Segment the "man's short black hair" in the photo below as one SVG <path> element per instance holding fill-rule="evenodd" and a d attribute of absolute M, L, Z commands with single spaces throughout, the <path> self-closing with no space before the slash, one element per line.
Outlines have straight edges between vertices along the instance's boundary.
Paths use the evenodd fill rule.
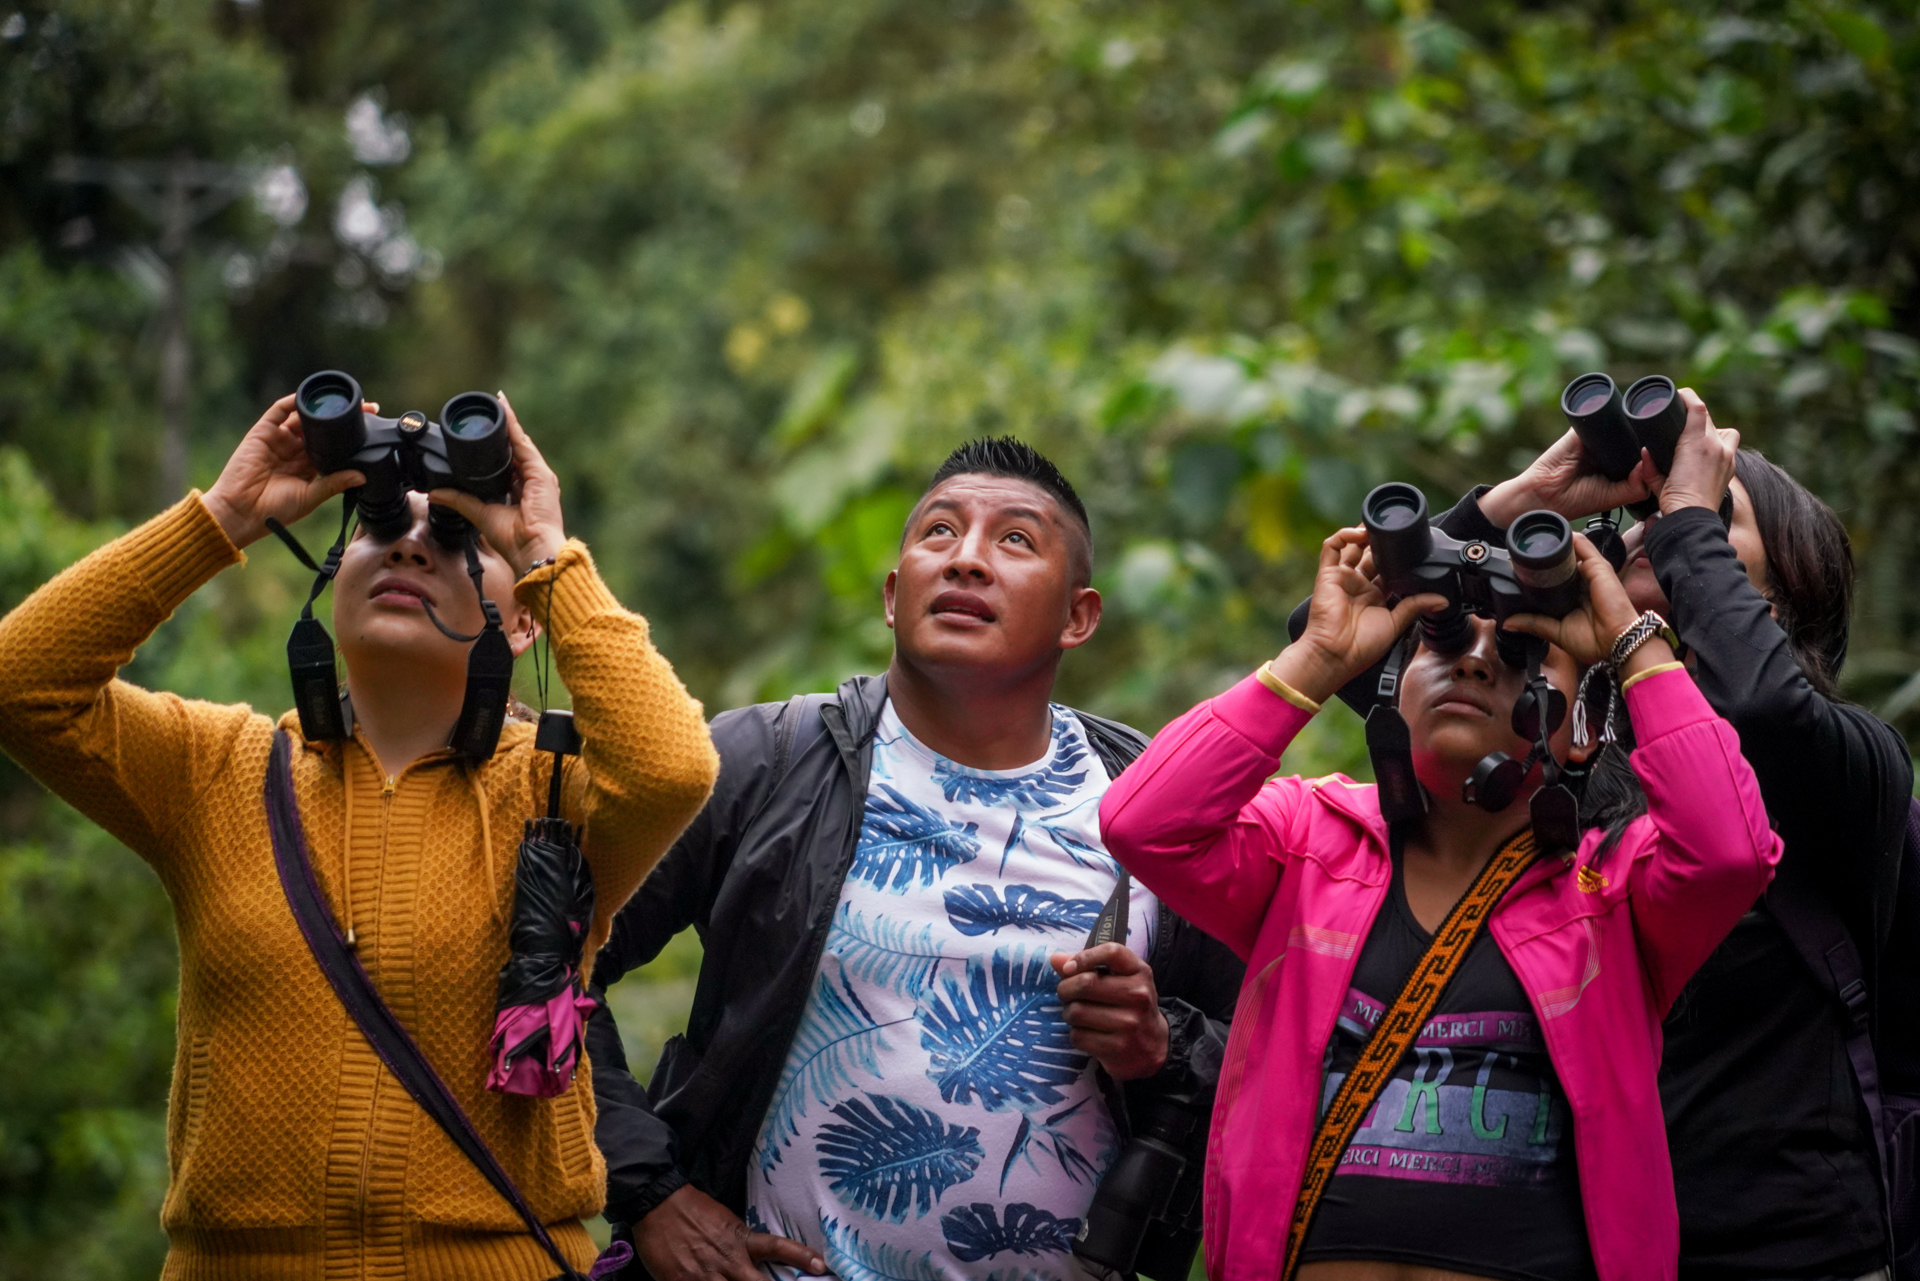
<path fill-rule="evenodd" d="M 1085 506 L 1072 485 L 1054 463 L 1031 446 L 1011 435 L 994 438 L 985 437 L 968 441 L 952 451 L 932 476 L 921 498 L 955 476 L 981 474 L 1025 481 L 1048 493 L 1071 518 L 1084 540 L 1076 556 L 1076 576 L 1083 584 L 1091 575 L 1092 545 L 1090 522 Z"/>

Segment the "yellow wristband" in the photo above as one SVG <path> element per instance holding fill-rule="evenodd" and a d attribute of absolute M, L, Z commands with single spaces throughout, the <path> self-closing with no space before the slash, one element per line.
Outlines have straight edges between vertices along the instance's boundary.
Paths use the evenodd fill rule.
<path fill-rule="evenodd" d="M 1623 694 L 1641 680 L 1654 675 L 1676 670 L 1684 670 L 1684 663 L 1676 660 L 1651 666 L 1625 679 L 1620 687 Z"/>
<path fill-rule="evenodd" d="M 1322 708 L 1322 704 L 1313 700 L 1292 687 L 1273 673 L 1269 662 L 1258 667 L 1255 674 L 1257 678 L 1265 687 L 1295 706 L 1311 713 L 1318 713 Z"/>

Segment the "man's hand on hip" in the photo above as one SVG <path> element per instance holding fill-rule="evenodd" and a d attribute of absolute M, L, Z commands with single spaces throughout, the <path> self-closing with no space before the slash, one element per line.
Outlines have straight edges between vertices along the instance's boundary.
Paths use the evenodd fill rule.
<path fill-rule="evenodd" d="M 1152 1076 L 1166 1063 L 1170 1029 L 1160 1008 L 1152 971 L 1146 962 L 1120 943 L 1105 943 L 1074 954 L 1054 953 L 1049 960 L 1062 979 L 1057 989 L 1076 1048 L 1095 1057 L 1114 1079 L 1124 1081 Z"/>
<path fill-rule="evenodd" d="M 807 1245 L 767 1233 L 755 1232 L 722 1204 L 690 1185 L 678 1189 L 633 1227 L 634 1245 L 639 1258 L 656 1281 L 766 1281 L 758 1265 L 766 1262 L 788 1266 L 812 1275 L 828 1275 L 824 1260 Z"/>

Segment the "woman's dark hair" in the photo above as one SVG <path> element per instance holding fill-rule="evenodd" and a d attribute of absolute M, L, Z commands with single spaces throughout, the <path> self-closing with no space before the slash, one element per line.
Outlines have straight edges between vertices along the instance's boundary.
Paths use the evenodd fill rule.
<path fill-rule="evenodd" d="M 1736 459 L 1736 474 L 1749 496 L 1767 562 L 1767 594 L 1795 657 L 1811 685 L 1824 697 L 1837 698 L 1837 678 L 1847 652 L 1854 569 L 1852 550 L 1845 527 L 1833 509 L 1756 450 L 1742 448 Z"/>

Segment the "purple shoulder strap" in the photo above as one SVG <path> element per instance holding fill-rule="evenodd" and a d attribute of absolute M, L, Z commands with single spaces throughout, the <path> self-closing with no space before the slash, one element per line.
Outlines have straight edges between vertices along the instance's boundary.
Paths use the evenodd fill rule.
<path fill-rule="evenodd" d="M 285 731 L 276 731 L 265 786 L 265 800 L 276 868 L 290 908 L 316 962 L 354 1023 L 391 1073 L 519 1215 L 567 1281 L 583 1281 L 582 1275 L 571 1266 L 411 1035 L 382 1000 L 361 962 L 344 940 L 315 878 L 294 796 L 291 769 L 291 742 Z"/>

